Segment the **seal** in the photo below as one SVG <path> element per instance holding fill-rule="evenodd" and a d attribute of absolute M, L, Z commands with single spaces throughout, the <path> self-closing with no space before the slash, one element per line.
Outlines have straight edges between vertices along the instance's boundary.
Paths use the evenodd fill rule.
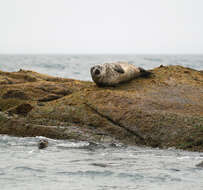
<path fill-rule="evenodd" d="M 138 77 L 146 77 L 150 75 L 152 73 L 148 71 L 147 71 L 142 68 L 138 67 L 136 67 L 133 65 L 126 62 L 119 62 L 115 63 L 107 63 L 93 66 L 90 71 L 93 80 L 97 85 L 98 86 L 102 87 L 105 86 L 114 86 L 119 84 L 125 82 L 129 81 Z"/>
<path fill-rule="evenodd" d="M 47 147 L 48 147 L 48 140 L 44 139 L 40 139 L 40 141 L 38 143 L 38 147 L 39 149 L 43 149 Z"/>

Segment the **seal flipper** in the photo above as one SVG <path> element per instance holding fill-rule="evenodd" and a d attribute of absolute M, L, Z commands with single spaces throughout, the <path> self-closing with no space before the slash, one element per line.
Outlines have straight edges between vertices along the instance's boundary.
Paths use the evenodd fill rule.
<path fill-rule="evenodd" d="M 141 74 L 140 76 L 143 77 L 149 77 L 152 73 L 150 71 L 146 71 L 146 70 L 140 67 L 138 68 Z"/>
<path fill-rule="evenodd" d="M 120 73 L 124 73 L 125 71 L 123 69 L 120 65 L 114 65 L 113 69 L 117 72 Z"/>

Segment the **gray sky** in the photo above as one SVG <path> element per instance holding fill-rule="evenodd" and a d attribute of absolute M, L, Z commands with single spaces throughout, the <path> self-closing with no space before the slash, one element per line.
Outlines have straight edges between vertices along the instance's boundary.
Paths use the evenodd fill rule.
<path fill-rule="evenodd" d="M 179 54 L 190 53 L 203 53 L 203 0 L 0 0 L 0 53 L 138 53 L 175 53 Z"/>

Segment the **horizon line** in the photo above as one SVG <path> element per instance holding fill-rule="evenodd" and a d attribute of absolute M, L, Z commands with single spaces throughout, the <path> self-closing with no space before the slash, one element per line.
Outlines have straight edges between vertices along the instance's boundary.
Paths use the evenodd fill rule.
<path fill-rule="evenodd" d="M 52 53 L 48 52 L 50 53 L 0 53 L 0 55 L 203 55 L 203 53 Z"/>

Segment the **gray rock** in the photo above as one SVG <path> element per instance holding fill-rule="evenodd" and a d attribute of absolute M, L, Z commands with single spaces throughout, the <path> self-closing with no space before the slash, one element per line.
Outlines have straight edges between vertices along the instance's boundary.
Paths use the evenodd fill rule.
<path fill-rule="evenodd" d="M 197 167 L 202 167 L 203 169 L 203 161 L 201 162 L 200 163 L 195 166 Z"/>

